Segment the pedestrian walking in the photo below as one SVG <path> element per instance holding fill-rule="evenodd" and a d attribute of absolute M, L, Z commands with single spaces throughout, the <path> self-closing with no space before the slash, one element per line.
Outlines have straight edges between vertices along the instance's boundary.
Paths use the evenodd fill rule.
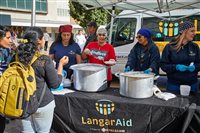
<path fill-rule="evenodd" d="M 50 39 L 50 37 L 48 33 L 46 31 L 44 34 L 45 45 L 44 50 L 47 51 L 48 47 L 48 43 Z"/>
<path fill-rule="evenodd" d="M 11 33 L 9 29 L 0 25 L 0 78 L 2 74 L 7 68 L 11 58 L 11 53 L 8 51 L 10 51 L 9 49 L 9 45 L 11 42 Z M 6 121 L 5 117 L 4 117 L 0 115 L 0 133 L 3 133 L 5 129 L 5 125 Z"/>

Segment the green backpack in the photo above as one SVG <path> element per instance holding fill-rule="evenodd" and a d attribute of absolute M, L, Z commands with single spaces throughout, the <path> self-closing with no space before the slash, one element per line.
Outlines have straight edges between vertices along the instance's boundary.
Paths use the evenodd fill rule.
<path fill-rule="evenodd" d="M 1 114 L 6 117 L 13 118 L 25 118 L 36 112 L 42 100 L 46 87 L 46 82 L 43 90 L 42 95 L 39 101 L 38 100 L 36 94 L 36 81 L 34 69 L 31 67 L 32 63 L 43 54 L 36 53 L 33 57 L 33 58 L 30 64 L 26 67 L 21 63 L 17 61 L 10 63 L 8 67 L 4 72 L 0 78 L 0 114 Z M 17 55 L 16 58 L 17 60 Z"/>

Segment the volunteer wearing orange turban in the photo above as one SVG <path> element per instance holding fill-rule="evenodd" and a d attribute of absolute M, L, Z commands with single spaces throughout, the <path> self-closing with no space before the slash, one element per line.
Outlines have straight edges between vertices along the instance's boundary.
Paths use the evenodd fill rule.
<path fill-rule="evenodd" d="M 63 69 L 66 71 L 67 71 L 67 78 L 71 78 L 72 72 L 72 70 L 68 68 L 71 67 L 69 66 L 76 64 L 81 63 L 81 49 L 77 43 L 76 44 L 74 40 L 73 39 L 72 26 L 70 25 L 61 25 L 59 28 L 59 32 L 58 36 L 51 46 L 50 49 L 49 53 L 51 58 L 56 61 L 56 68 L 58 67 L 59 61 L 63 56 L 67 56 L 69 57 L 69 61 L 67 65 L 65 65 Z"/>

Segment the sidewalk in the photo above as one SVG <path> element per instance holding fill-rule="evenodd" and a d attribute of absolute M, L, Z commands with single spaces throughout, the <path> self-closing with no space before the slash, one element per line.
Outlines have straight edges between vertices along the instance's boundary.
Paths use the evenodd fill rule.
<path fill-rule="evenodd" d="M 6 128 L 4 132 L 5 133 L 20 133 L 20 125 L 18 120 L 11 120 L 7 125 L 6 123 Z"/>

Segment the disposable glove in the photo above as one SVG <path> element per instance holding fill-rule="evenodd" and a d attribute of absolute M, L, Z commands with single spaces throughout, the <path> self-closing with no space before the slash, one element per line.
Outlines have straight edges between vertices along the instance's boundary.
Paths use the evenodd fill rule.
<path fill-rule="evenodd" d="M 131 71 L 130 66 L 128 66 L 124 68 L 124 72 L 128 72 Z"/>
<path fill-rule="evenodd" d="M 145 75 L 146 74 L 149 74 L 151 71 L 150 67 L 149 69 L 144 70 Z"/>
<path fill-rule="evenodd" d="M 194 64 L 189 66 L 188 65 L 188 69 L 191 73 L 192 72 L 195 70 L 195 65 Z"/>
<path fill-rule="evenodd" d="M 187 70 L 188 70 L 188 66 L 184 65 L 182 65 L 178 64 L 177 66 L 176 64 L 176 70 L 179 71 L 183 72 Z"/>

